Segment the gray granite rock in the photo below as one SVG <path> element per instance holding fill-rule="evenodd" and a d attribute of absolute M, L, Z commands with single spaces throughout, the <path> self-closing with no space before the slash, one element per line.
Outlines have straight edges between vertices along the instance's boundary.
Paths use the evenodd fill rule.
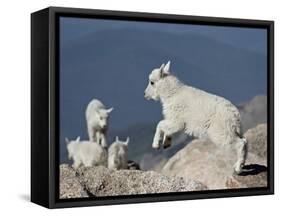
<path fill-rule="evenodd" d="M 267 154 L 267 124 L 261 124 L 259 125 L 258 125 L 254 128 L 248 130 L 244 135 L 245 137 L 248 141 L 248 148 L 249 152 L 253 153 L 266 160 Z"/>
<path fill-rule="evenodd" d="M 60 186 L 61 184 L 60 193 L 60 198 L 96 196 L 110 196 L 125 195 L 146 194 L 189 191 L 204 190 L 208 188 L 201 183 L 196 181 L 174 177 L 168 177 L 162 174 L 152 171 L 128 170 L 120 170 L 116 171 L 110 170 L 102 166 L 92 167 L 81 167 L 75 171 L 68 165 L 63 164 L 59 166 L 61 171 Z"/>
<path fill-rule="evenodd" d="M 76 177 L 76 173 L 73 168 L 66 164 L 62 164 L 61 166 L 60 164 L 60 197 L 61 199 L 68 198 L 84 197 L 88 197 L 87 191 L 86 191 L 80 183 L 78 178 Z"/>
<path fill-rule="evenodd" d="M 247 138 L 249 145 L 249 150 L 246 162 L 247 168 L 247 173 L 243 173 L 243 176 L 236 176 L 233 172 L 233 165 L 236 160 L 236 153 L 235 149 L 224 146 L 225 147 L 218 146 L 208 140 L 194 140 L 168 160 L 162 170 L 162 174 L 174 177 L 182 177 L 185 179 L 192 179 L 201 182 L 210 189 L 221 189 L 243 187 L 265 187 L 267 179 L 267 174 L 266 170 L 267 162 L 266 154 L 267 144 L 267 138 L 266 125 L 263 124 L 249 130 L 243 135 Z"/>

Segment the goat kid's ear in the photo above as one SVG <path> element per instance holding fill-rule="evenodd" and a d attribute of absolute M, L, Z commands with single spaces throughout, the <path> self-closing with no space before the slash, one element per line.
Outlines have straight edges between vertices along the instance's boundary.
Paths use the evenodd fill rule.
<path fill-rule="evenodd" d="M 128 136 L 125 142 L 125 143 L 127 146 L 130 140 L 130 138 Z"/>
<path fill-rule="evenodd" d="M 69 144 L 70 142 L 68 138 L 66 136 L 65 139 L 66 144 Z"/>
<path fill-rule="evenodd" d="M 76 142 L 79 142 L 80 141 L 80 137 L 79 135 L 76 139 Z"/>
<path fill-rule="evenodd" d="M 165 65 L 166 64 L 162 64 L 162 66 L 160 68 L 160 77 L 162 78 L 170 74 L 169 72 L 170 66 L 170 61 Z"/>
<path fill-rule="evenodd" d="M 114 109 L 113 107 L 110 108 L 106 110 L 107 113 L 111 113 Z"/>
<path fill-rule="evenodd" d="M 169 73 L 170 69 L 170 62 L 171 64 L 170 59 L 165 66 L 163 70 L 167 73 Z"/>
<path fill-rule="evenodd" d="M 119 142 L 119 137 L 117 135 L 115 141 L 118 142 Z"/>

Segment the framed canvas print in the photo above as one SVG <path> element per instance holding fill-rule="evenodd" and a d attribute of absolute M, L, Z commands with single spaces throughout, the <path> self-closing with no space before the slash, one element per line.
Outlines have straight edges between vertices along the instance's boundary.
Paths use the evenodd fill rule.
<path fill-rule="evenodd" d="M 273 74 L 274 22 L 269 21 L 159 14 L 51 7 L 31 14 L 31 42 L 32 124 L 31 161 L 31 201 L 49 208 L 180 200 L 273 194 L 274 167 L 273 140 Z"/>

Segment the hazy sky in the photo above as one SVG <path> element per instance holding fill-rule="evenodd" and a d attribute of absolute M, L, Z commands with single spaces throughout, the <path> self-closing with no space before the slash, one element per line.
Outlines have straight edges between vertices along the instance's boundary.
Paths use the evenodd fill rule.
<path fill-rule="evenodd" d="M 259 52 L 260 53 L 266 54 L 266 30 L 256 29 L 250 28 L 228 27 L 218 26 L 190 25 L 162 23 L 145 22 L 125 21 L 89 19 L 85 18 L 61 18 L 61 32 L 63 35 L 62 43 L 66 43 L 71 42 L 90 34 L 95 33 L 106 30 L 115 30 L 127 28 L 149 31 L 154 30 L 166 32 L 171 32 L 174 34 L 185 34 L 194 33 L 204 35 L 212 38 L 216 40 L 219 40 L 232 45 Z"/>
<path fill-rule="evenodd" d="M 136 124 L 155 122 L 161 120 L 161 108 L 158 102 L 146 101 L 143 97 L 143 93 L 148 81 L 148 76 L 152 69 L 171 59 L 171 70 L 184 82 L 212 93 L 225 97 L 236 104 L 246 101 L 259 94 L 266 94 L 266 75 L 267 35 L 265 29 L 209 26 L 127 21 L 119 21 L 77 18 L 60 18 L 60 114 L 61 148 L 64 149 L 64 137 L 74 138 L 80 134 L 83 140 L 87 138 L 85 116 L 84 112 L 88 103 L 94 98 L 98 98 L 108 107 L 114 107 L 110 120 L 111 128 L 121 130 Z"/>

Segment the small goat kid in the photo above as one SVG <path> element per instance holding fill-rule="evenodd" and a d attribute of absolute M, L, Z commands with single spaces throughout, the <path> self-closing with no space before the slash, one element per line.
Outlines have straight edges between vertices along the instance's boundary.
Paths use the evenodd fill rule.
<path fill-rule="evenodd" d="M 126 141 L 120 141 L 118 137 L 117 136 L 115 142 L 111 145 L 110 146 L 108 150 L 108 168 L 113 170 L 126 169 L 128 168 L 128 148 L 129 138 L 128 136 Z"/>
<path fill-rule="evenodd" d="M 95 99 L 93 99 L 87 106 L 85 115 L 86 115 L 87 126 L 89 138 L 90 141 L 99 143 L 103 147 L 107 147 L 107 143 L 106 136 L 108 128 L 108 118 L 110 113 L 112 112 L 113 108 L 107 109 L 105 107 L 99 100 Z"/>
<path fill-rule="evenodd" d="M 96 166 L 98 165 L 107 166 L 107 150 L 99 145 L 98 143 L 89 141 L 80 141 L 80 137 L 76 137 L 78 139 L 69 141 L 66 137 L 65 140 L 67 145 L 68 155 L 69 160 L 73 158 L 73 168 L 77 169 L 80 165 L 83 165 L 87 167 Z"/>
<path fill-rule="evenodd" d="M 152 147 L 159 149 L 161 144 L 165 149 L 171 145 L 171 136 L 179 131 L 199 138 L 202 137 L 208 137 L 213 143 L 221 145 L 235 145 L 237 153 L 237 161 L 234 166 L 234 170 L 238 174 L 242 172 L 245 163 L 247 151 L 247 141 L 242 136 L 240 115 L 237 108 L 229 101 L 223 98 L 183 84 L 180 80 L 170 73 L 170 60 L 166 65 L 162 64 L 160 68 L 154 69 L 149 76 L 149 82 L 144 94 L 146 99 L 160 100 L 162 107 L 164 119 L 158 123 L 153 142 Z"/>

